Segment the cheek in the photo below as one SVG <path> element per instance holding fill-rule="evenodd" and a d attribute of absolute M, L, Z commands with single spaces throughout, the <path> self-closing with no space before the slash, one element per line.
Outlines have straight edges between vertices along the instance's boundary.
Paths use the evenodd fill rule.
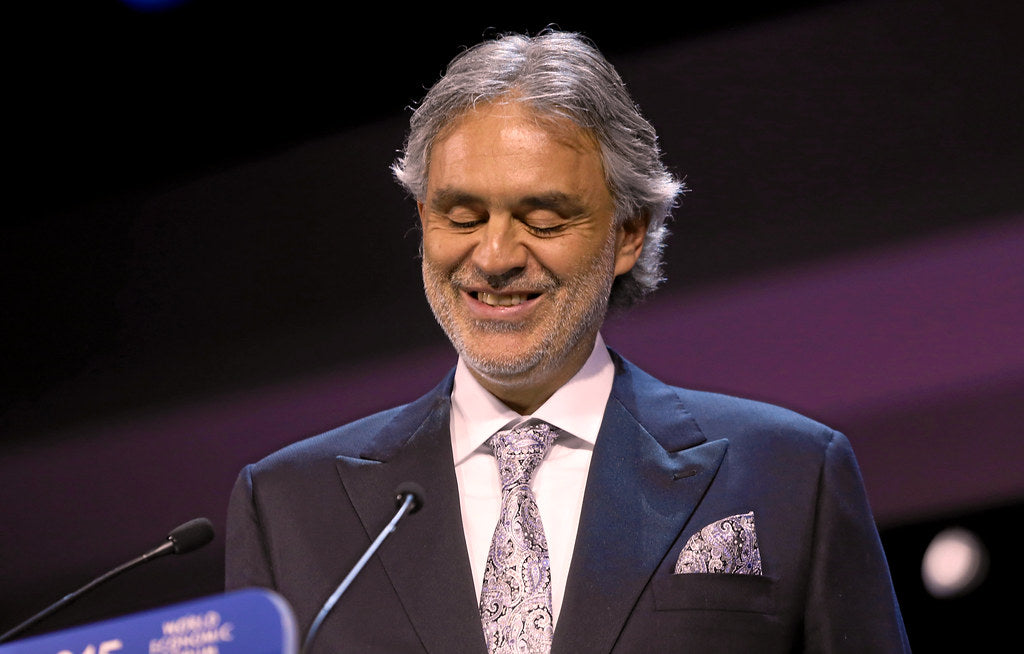
<path fill-rule="evenodd" d="M 534 248 L 534 253 L 539 263 L 560 278 L 565 279 L 576 277 L 590 273 L 596 268 L 602 268 L 607 258 L 607 247 L 605 243 L 596 239 L 580 239 L 561 243 L 552 242 L 550 247 L 540 247 Z"/>
<path fill-rule="evenodd" d="M 435 266 L 447 266 L 458 258 L 458 249 L 455 243 L 450 239 L 436 236 L 432 236 L 428 233 L 424 237 L 422 245 L 424 260 Z"/>

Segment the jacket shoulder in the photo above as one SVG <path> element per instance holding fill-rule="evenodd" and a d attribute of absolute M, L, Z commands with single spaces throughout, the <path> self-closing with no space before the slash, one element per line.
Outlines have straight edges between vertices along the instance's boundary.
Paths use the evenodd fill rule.
<path fill-rule="evenodd" d="M 618 393 L 636 412 L 647 420 L 663 421 L 666 413 L 676 412 L 687 415 L 706 440 L 726 438 L 734 442 L 754 437 L 760 440 L 773 440 L 784 439 L 809 440 L 827 444 L 833 440 L 837 432 L 816 420 L 789 409 L 768 402 L 717 392 L 684 388 L 664 383 L 613 352 L 613 357 L 617 365 Z"/>
<path fill-rule="evenodd" d="M 763 434 L 788 435 L 801 435 L 808 438 L 824 438 L 829 441 L 836 433 L 833 429 L 817 420 L 790 409 L 767 402 L 714 392 L 672 387 L 682 403 L 691 413 L 709 438 L 731 434 L 742 434 L 753 431 Z"/>

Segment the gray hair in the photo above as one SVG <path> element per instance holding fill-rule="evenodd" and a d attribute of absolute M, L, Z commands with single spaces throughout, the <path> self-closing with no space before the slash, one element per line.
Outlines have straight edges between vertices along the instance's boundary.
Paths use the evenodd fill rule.
<path fill-rule="evenodd" d="M 630 272 L 615 279 L 608 305 L 626 308 L 640 301 L 662 282 L 663 248 L 668 231 L 665 223 L 684 187 L 663 164 L 655 130 L 640 112 L 615 69 L 588 39 L 578 34 L 548 30 L 534 37 L 510 33 L 481 43 L 455 56 L 441 79 L 428 92 L 410 119 L 410 129 L 403 152 L 391 168 L 398 182 L 419 201 L 425 198 L 431 147 L 454 121 L 478 104 L 503 99 L 527 104 L 540 115 L 567 118 L 593 135 L 599 145 L 607 185 L 614 199 L 617 225 L 629 220 L 646 219 L 647 227 L 642 255 Z"/>

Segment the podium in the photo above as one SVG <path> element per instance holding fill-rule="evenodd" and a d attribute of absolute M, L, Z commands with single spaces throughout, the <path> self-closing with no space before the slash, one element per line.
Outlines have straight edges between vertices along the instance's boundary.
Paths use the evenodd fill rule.
<path fill-rule="evenodd" d="M 298 639 L 293 613 L 285 600 L 274 592 L 258 589 L 246 589 L 186 602 L 0 645 L 0 654 L 296 654 Z"/>

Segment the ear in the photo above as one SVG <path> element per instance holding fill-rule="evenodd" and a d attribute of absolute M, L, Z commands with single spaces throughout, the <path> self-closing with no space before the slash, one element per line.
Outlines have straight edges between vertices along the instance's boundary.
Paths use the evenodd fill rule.
<path fill-rule="evenodd" d="M 632 269 L 642 252 L 648 224 L 647 216 L 637 216 L 626 220 L 617 228 L 615 260 L 615 275 L 619 276 L 628 272 Z"/>
<path fill-rule="evenodd" d="M 423 224 L 425 217 L 425 205 L 422 201 L 416 200 L 417 211 L 420 219 L 421 225 Z"/>

